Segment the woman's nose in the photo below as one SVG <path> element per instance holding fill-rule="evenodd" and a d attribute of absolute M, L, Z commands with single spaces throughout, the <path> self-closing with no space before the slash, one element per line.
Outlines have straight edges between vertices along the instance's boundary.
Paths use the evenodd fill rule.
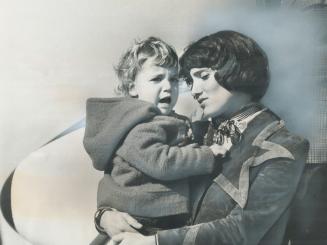
<path fill-rule="evenodd" d="M 203 87 L 201 82 L 196 79 L 193 79 L 193 82 L 191 92 L 194 98 L 195 98 L 203 92 Z"/>

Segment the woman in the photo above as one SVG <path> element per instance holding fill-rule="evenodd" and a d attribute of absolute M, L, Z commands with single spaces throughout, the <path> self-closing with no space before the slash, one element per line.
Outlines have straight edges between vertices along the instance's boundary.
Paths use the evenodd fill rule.
<path fill-rule="evenodd" d="M 143 236 L 137 233 L 132 233 L 136 221 L 126 214 L 115 211 L 110 211 L 110 207 L 101 207 L 100 214 L 96 219 L 100 226 L 111 236 L 113 241 L 123 244 L 158 244 L 162 245 L 175 244 L 246 244 L 250 245 L 261 244 L 281 244 L 288 219 L 289 206 L 294 195 L 303 170 L 308 148 L 308 142 L 303 138 L 293 135 L 285 128 L 282 120 L 267 108 L 258 102 L 266 92 L 269 82 L 269 74 L 268 61 L 264 52 L 255 41 L 244 35 L 233 31 L 221 31 L 205 37 L 190 45 L 180 59 L 181 70 L 180 74 L 185 80 L 191 89 L 192 94 L 203 109 L 203 122 L 195 123 L 195 139 L 199 142 L 209 145 L 215 142 L 221 144 L 226 141 L 233 143 L 229 158 L 224 162 L 221 173 L 217 176 L 195 179 L 192 184 L 199 187 L 199 191 L 193 194 L 198 204 L 193 213 L 192 225 L 172 230 L 160 231 L 154 236 Z M 205 191 L 200 190 L 205 187 Z"/>

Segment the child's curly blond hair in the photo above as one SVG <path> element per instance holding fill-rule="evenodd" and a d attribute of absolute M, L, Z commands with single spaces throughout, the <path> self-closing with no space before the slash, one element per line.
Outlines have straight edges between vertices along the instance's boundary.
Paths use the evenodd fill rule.
<path fill-rule="evenodd" d="M 120 82 L 116 89 L 116 93 L 121 94 L 128 96 L 131 85 L 134 81 L 137 74 L 146 60 L 149 58 L 154 58 L 155 65 L 161 66 L 167 68 L 173 68 L 178 69 L 178 57 L 174 48 L 160 39 L 155 37 L 150 37 L 146 39 L 139 41 L 135 41 L 134 45 L 125 52 L 121 58 L 118 65 L 115 69 Z"/>

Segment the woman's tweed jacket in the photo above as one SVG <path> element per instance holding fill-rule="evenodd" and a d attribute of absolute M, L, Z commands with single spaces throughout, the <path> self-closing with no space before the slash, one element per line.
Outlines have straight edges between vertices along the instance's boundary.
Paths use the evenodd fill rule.
<path fill-rule="evenodd" d="M 194 219 L 194 225 L 165 231 L 160 231 L 157 236 L 159 245 L 245 245 L 255 245 L 260 244 L 281 245 L 288 219 L 289 206 L 296 191 L 304 166 L 309 146 L 308 141 L 289 132 L 284 126 L 283 122 L 270 111 L 266 110 L 253 119 L 247 126 L 244 132 L 242 141 L 231 148 L 229 160 L 224 163 L 222 172 L 213 179 L 200 204 Z"/>

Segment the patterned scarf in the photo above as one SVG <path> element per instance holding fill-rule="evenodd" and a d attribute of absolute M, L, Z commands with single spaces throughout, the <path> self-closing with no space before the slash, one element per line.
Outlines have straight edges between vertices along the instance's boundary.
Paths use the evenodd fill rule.
<path fill-rule="evenodd" d="M 220 145 L 224 144 L 226 139 L 229 139 L 234 146 L 236 144 L 242 140 L 242 132 L 244 129 L 243 121 L 264 108 L 263 106 L 257 103 L 251 103 L 243 108 L 235 114 L 232 118 L 227 120 L 223 120 L 218 117 L 212 119 L 210 123 L 206 134 L 204 137 L 204 145 L 211 145 L 215 143 Z M 239 129 L 243 126 L 243 130 Z"/>

